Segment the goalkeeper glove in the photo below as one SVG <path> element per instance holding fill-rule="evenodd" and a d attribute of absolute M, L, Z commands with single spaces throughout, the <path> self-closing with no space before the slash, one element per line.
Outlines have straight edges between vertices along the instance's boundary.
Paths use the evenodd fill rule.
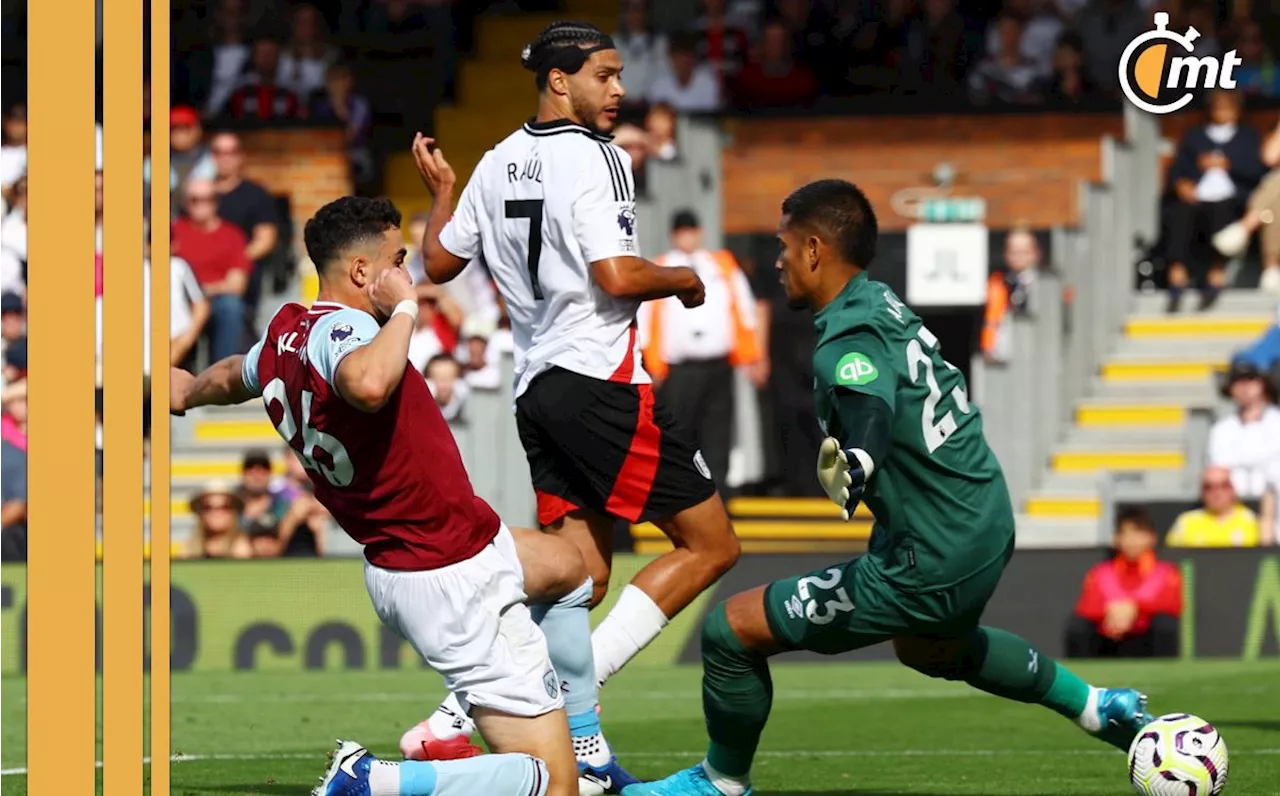
<path fill-rule="evenodd" d="M 817 465 L 817 476 L 829 499 L 842 508 L 842 519 L 847 520 L 852 517 L 861 499 L 869 473 L 864 468 L 862 459 L 867 455 L 859 451 L 842 449 L 836 439 L 828 437 L 824 439 L 820 447 Z"/>

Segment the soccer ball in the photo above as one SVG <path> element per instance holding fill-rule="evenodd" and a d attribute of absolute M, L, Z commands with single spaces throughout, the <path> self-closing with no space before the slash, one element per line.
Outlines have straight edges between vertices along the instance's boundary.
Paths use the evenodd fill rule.
<path fill-rule="evenodd" d="M 1141 796 L 1214 796 L 1224 791 L 1228 772 L 1228 753 L 1225 743 L 1214 726 L 1204 720 L 1188 713 L 1162 715 L 1143 728 L 1132 742 L 1128 753 L 1130 782 Z"/>

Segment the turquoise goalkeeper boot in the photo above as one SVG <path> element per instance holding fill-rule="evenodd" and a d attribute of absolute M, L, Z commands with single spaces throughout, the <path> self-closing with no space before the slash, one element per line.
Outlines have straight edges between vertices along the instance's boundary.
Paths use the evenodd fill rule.
<path fill-rule="evenodd" d="M 712 784 L 701 763 L 659 781 L 631 785 L 623 789 L 622 796 L 725 796 L 722 792 Z M 743 796 L 752 796 L 753 791 L 749 786 Z"/>
<path fill-rule="evenodd" d="M 1133 739 L 1144 726 L 1152 721 L 1152 717 L 1146 711 L 1147 697 L 1134 689 L 1105 689 L 1099 694 L 1097 712 L 1102 729 L 1093 735 L 1126 752 Z"/>

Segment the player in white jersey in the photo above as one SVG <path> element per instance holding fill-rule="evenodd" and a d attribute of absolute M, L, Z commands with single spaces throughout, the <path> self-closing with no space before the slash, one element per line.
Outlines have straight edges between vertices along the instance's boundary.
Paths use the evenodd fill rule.
<path fill-rule="evenodd" d="M 413 146 L 419 169 L 435 200 L 422 245 L 427 274 L 437 283 L 452 279 L 473 259 L 481 258 L 495 279 L 509 310 L 516 347 L 516 414 L 536 493 L 540 526 L 573 541 L 584 554 L 599 602 L 608 586 L 615 519 L 658 524 L 676 547 L 639 572 L 591 637 L 594 662 L 600 684 L 655 638 L 665 624 L 736 562 L 740 547 L 699 448 L 656 400 L 636 340 L 636 313 L 641 301 L 677 296 L 689 307 L 703 302 L 703 286 L 691 268 L 659 267 L 639 256 L 631 159 L 608 138 L 624 93 L 619 78 L 623 65 L 610 37 L 593 26 L 566 21 L 549 26 L 522 53 L 522 64 L 535 74 L 540 97 L 537 115 L 483 157 L 453 211 L 455 175 L 432 139 L 417 137 Z M 584 778 L 600 780 L 606 792 L 617 792 L 630 778 L 615 766 L 596 766 L 606 758 L 591 695 L 589 716 L 583 705 L 567 707 L 574 736 L 592 738 L 577 749 Z M 467 732 L 468 726 L 452 727 L 450 713 L 439 712 L 418 729 L 434 737 Z"/>

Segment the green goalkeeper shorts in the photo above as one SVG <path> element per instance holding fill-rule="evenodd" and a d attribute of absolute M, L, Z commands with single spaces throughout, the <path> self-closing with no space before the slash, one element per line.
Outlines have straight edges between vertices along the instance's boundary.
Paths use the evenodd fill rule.
<path fill-rule="evenodd" d="M 1013 551 L 1012 539 L 1004 556 L 993 561 L 950 588 L 924 593 L 903 592 L 885 579 L 872 559 L 865 556 L 817 571 L 776 581 L 765 587 L 765 613 L 775 639 L 785 647 L 831 655 L 873 645 L 900 636 L 947 638 L 961 637 L 976 627 Z"/>

